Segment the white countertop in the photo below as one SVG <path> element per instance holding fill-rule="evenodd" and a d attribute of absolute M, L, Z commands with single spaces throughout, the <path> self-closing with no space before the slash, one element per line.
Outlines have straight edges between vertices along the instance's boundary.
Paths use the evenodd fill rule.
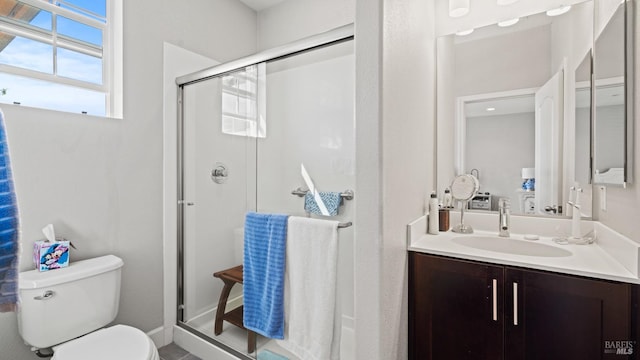
<path fill-rule="evenodd" d="M 603 234 L 602 244 L 597 243 L 586 245 L 559 245 L 552 241 L 550 236 L 540 236 L 540 240 L 524 240 L 523 235 L 513 234 L 510 238 L 514 241 L 533 242 L 567 250 L 572 253 L 567 256 L 553 257 L 521 255 L 481 249 L 464 245 L 451 240 L 457 237 L 474 236 L 488 236 L 497 237 L 497 231 L 476 231 L 469 235 L 450 232 L 442 232 L 438 235 L 424 234 L 426 222 L 422 217 L 408 226 L 408 250 L 418 252 L 497 264 L 529 268 L 555 272 L 630 283 L 640 284 L 640 280 L 638 276 L 637 259 L 639 253 L 640 245 L 622 237 L 619 244 L 609 237 L 610 229 L 603 229 L 597 232 Z M 625 256 L 634 255 L 635 251 L 635 262 L 622 258 L 617 258 L 621 253 Z M 597 230 L 605 226 L 594 222 L 594 226 Z M 625 250 L 623 251 L 606 251 L 611 248 Z"/>

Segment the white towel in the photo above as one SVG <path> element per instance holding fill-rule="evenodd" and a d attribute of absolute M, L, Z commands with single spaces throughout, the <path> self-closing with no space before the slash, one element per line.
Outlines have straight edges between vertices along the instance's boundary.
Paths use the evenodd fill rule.
<path fill-rule="evenodd" d="M 279 345 L 303 360 L 336 360 L 340 358 L 340 332 L 341 326 L 336 299 L 337 295 L 338 222 L 291 216 L 288 221 L 284 299 L 285 303 L 285 340 L 277 340 Z"/>

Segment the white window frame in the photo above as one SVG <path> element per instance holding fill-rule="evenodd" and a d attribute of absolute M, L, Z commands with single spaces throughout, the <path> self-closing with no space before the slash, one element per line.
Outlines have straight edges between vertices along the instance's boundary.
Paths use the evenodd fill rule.
<path fill-rule="evenodd" d="M 105 94 L 106 117 L 122 118 L 123 110 L 123 0 L 106 0 L 106 23 L 84 16 L 71 10 L 60 7 L 45 0 L 19 0 L 26 4 L 52 13 L 52 22 L 59 15 L 86 25 L 102 30 L 102 54 L 97 47 L 92 47 L 59 37 L 53 28 L 53 37 L 49 36 L 49 31 L 45 30 L 41 32 L 36 29 L 15 25 L 5 19 L 0 19 L 0 31 L 8 33 L 54 46 L 54 49 L 60 47 L 88 55 L 97 56 L 102 59 L 102 84 L 99 84 L 58 76 L 54 61 L 53 75 L 5 64 L 0 64 L 0 72 L 11 74 L 83 89 L 101 92 Z"/>

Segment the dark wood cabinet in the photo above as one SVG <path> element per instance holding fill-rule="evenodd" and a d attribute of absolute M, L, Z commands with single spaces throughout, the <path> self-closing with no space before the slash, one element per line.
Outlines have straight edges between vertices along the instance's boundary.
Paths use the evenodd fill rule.
<path fill-rule="evenodd" d="M 506 266 L 496 265 L 410 252 L 409 259 L 409 358 L 417 360 L 462 359 L 548 360 L 559 359 L 636 359 L 635 341 L 638 335 L 637 308 L 638 286 L 634 285 Z M 619 341 L 632 341 L 628 345 Z M 626 345 L 626 350 L 617 350 Z"/>

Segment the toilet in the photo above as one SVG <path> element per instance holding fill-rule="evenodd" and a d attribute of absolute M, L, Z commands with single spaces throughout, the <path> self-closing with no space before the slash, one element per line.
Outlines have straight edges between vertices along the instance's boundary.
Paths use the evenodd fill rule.
<path fill-rule="evenodd" d="M 36 350 L 52 347 L 54 352 L 52 360 L 105 360 L 109 359 L 134 360 L 159 360 L 158 352 L 152 340 L 142 331 L 133 327 L 124 325 L 105 326 L 114 320 L 118 311 L 120 293 L 122 260 L 112 255 L 74 262 L 65 268 L 41 272 L 35 270 L 19 273 L 19 285 L 21 304 L 18 314 L 18 326 L 20 334 L 26 343 Z"/>

